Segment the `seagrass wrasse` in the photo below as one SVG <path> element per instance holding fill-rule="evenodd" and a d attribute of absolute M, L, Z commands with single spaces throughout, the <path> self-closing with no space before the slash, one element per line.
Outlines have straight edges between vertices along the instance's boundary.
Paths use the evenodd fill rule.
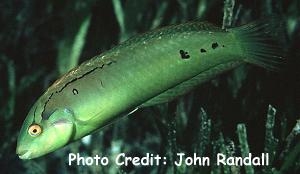
<path fill-rule="evenodd" d="M 281 27 L 277 19 L 269 19 L 230 29 L 224 30 L 207 23 L 193 22 L 161 28 L 135 37 L 106 52 L 83 63 L 64 75 L 51 85 L 32 107 L 23 124 L 18 138 L 17 153 L 21 159 L 32 159 L 56 150 L 75 140 L 79 139 L 108 124 L 126 113 L 144 107 L 167 102 L 189 91 L 198 85 L 205 82 L 226 71 L 234 68 L 243 63 L 248 63 L 270 69 L 276 69 L 282 60 L 282 49 L 276 43 Z"/>

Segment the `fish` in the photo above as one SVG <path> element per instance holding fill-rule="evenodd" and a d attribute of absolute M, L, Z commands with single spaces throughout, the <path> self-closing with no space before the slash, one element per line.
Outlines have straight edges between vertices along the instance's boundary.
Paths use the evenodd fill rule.
<path fill-rule="evenodd" d="M 122 117 L 126 113 L 130 114 L 139 109 L 168 102 L 187 93 L 198 86 L 229 70 L 233 69 L 243 64 L 250 64 L 271 70 L 278 70 L 284 60 L 282 47 L 280 44 L 281 32 L 276 32 L 283 28 L 276 18 L 269 18 L 256 21 L 237 27 L 226 29 L 222 29 L 210 23 L 195 21 L 164 27 L 138 35 L 116 46 L 109 50 L 86 61 L 74 68 L 54 82 L 38 99 L 33 105 L 23 123 L 17 141 L 16 153 L 20 159 L 33 159 L 47 154 L 63 147 L 70 143 L 88 135 Z"/>

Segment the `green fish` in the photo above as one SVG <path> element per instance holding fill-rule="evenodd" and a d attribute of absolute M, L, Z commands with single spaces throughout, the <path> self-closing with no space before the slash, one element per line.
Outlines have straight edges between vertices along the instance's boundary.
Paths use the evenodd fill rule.
<path fill-rule="evenodd" d="M 126 113 L 131 113 L 137 109 L 166 102 L 186 93 L 198 85 L 207 81 L 226 71 L 245 63 L 257 65 L 269 69 L 277 69 L 282 60 L 282 48 L 277 44 L 276 30 L 283 27 L 278 25 L 277 18 L 255 22 L 235 28 L 224 30 L 208 23 L 202 22 L 193 22 L 165 27 L 136 36 L 105 52 L 83 63 L 79 66 L 71 70 L 53 83 L 35 103 L 29 112 L 22 126 L 18 139 L 16 152 L 21 159 L 33 159 L 54 151 L 66 145 L 87 135 L 119 118 Z"/>

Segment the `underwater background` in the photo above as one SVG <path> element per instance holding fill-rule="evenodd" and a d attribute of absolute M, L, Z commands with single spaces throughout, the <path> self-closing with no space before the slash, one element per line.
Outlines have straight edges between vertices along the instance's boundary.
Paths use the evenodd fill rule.
<path fill-rule="evenodd" d="M 0 108 L 0 173 L 30 173 L 34 174 L 53 173 L 133 173 L 192 173 L 232 174 L 243 173 L 249 174 L 256 173 L 283 173 L 293 174 L 300 173 L 300 17 L 300 0 L 153 0 L 67 0 L 63 1 L 49 0 L 40 1 L 26 0 L 2 0 L 0 4 Z M 274 72 L 250 65 L 244 65 L 221 75 L 211 81 L 201 85 L 188 94 L 169 103 L 142 109 L 111 124 L 94 133 L 89 137 L 75 142 L 61 149 L 42 157 L 31 160 L 20 160 L 15 152 L 18 133 L 27 113 L 37 98 L 60 76 L 82 62 L 109 49 L 136 34 L 171 24 L 177 24 L 195 20 L 207 21 L 223 28 L 228 28 L 242 25 L 258 19 L 265 18 L 275 14 L 285 20 L 285 40 L 282 48 L 287 53 L 279 71 Z M 143 156 L 147 153 L 159 154 L 167 157 L 171 161 L 175 160 L 177 151 L 190 155 L 196 153 L 200 156 L 207 156 L 212 158 L 211 166 L 176 166 L 172 163 L 159 166 L 136 166 L 132 165 L 119 167 L 111 163 L 107 166 L 68 166 L 68 156 L 70 152 L 75 153 L 79 152 L 83 156 L 103 155 L 112 158 L 122 152 L 132 156 Z M 231 156 L 240 156 L 250 151 L 255 155 L 270 153 L 270 166 L 257 167 L 253 166 L 217 166 L 214 158 L 218 152 Z"/>

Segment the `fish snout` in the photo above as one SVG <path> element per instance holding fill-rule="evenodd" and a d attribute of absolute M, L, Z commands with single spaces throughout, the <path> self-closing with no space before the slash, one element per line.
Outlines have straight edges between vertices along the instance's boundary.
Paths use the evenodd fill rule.
<path fill-rule="evenodd" d="M 22 148 L 17 148 L 16 152 L 20 159 L 30 159 L 31 152 L 28 151 L 30 150 L 20 149 Z"/>

